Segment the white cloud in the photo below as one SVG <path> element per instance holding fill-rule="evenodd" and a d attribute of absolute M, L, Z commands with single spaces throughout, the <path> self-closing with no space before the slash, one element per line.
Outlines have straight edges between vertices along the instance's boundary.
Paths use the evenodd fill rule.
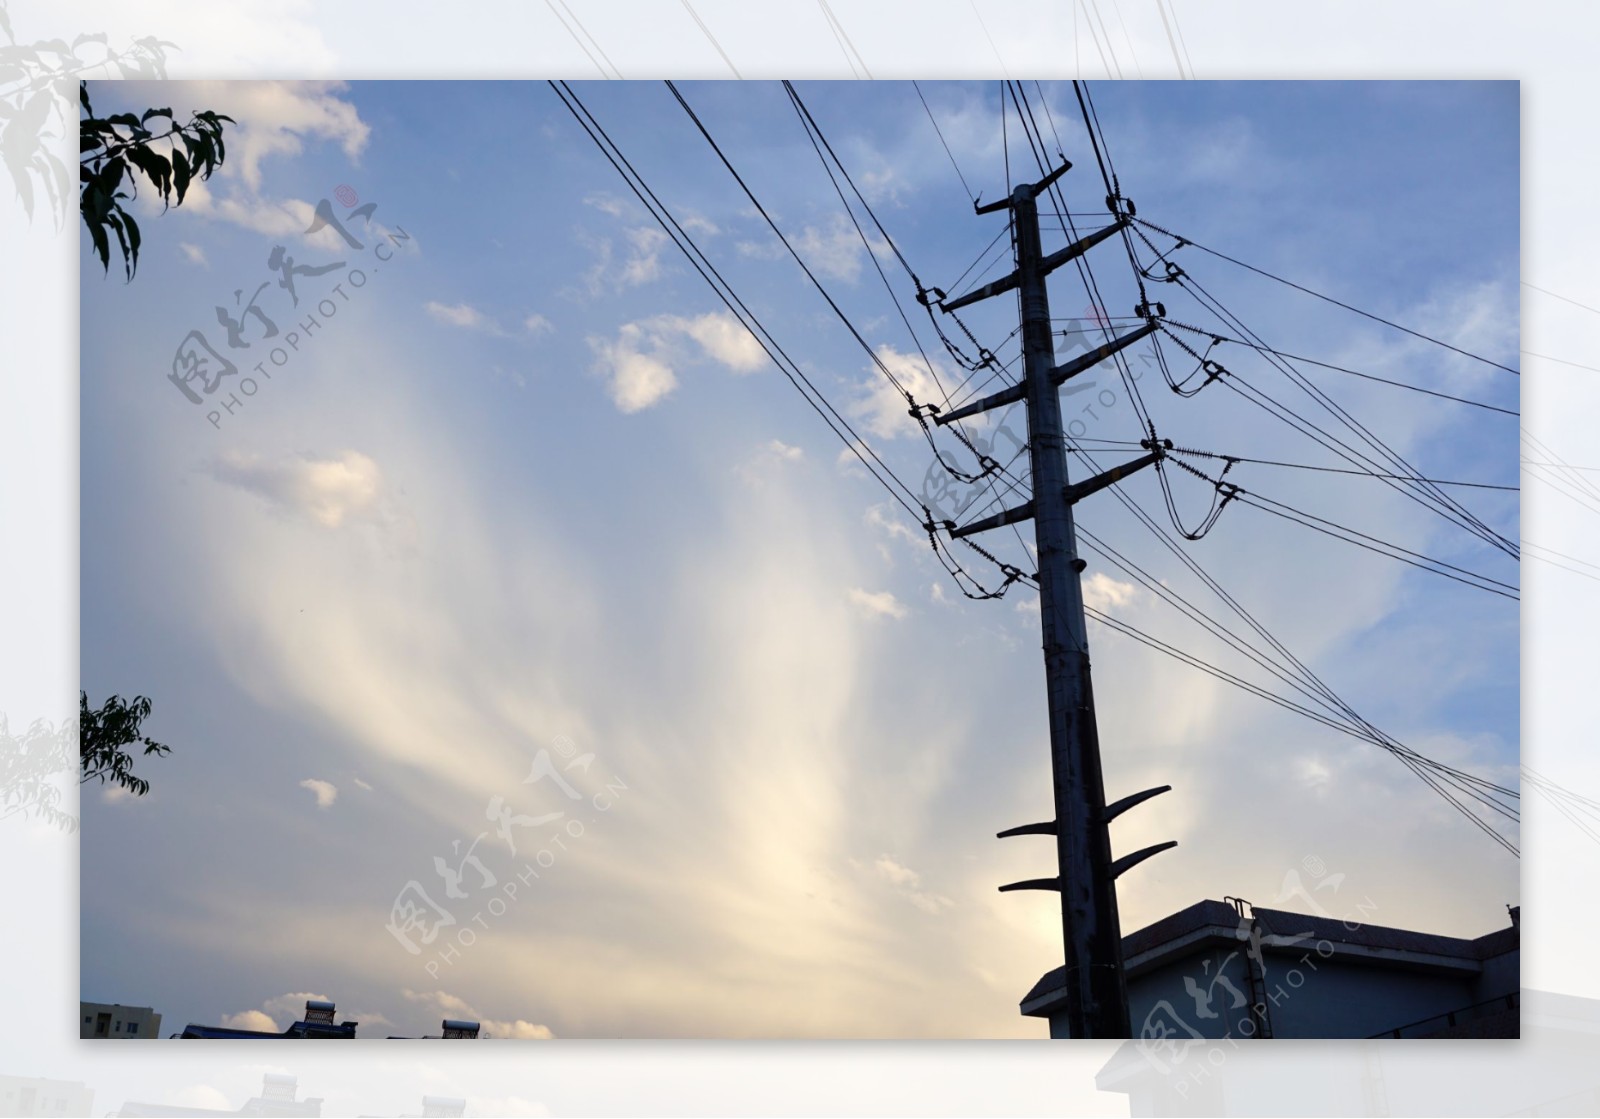
<path fill-rule="evenodd" d="M 656 320 L 663 328 L 681 331 L 698 342 L 707 354 L 736 373 L 748 373 L 762 368 L 768 360 L 766 352 L 753 334 L 730 312 L 714 312 L 687 319 L 671 316 Z"/>
<path fill-rule="evenodd" d="M 946 896 L 921 890 L 921 875 L 887 854 L 881 854 L 870 867 L 880 879 L 896 888 L 897 892 L 919 910 L 932 914 L 952 907 L 955 903 Z"/>
<path fill-rule="evenodd" d="M 879 856 L 873 865 L 880 877 L 895 885 L 918 885 L 920 881 L 920 875 L 899 863 L 888 855 L 884 854 Z"/>
<path fill-rule="evenodd" d="M 1102 572 L 1095 572 L 1082 580 L 1082 591 L 1084 604 L 1105 613 L 1134 601 L 1139 593 L 1135 585 L 1114 579 Z"/>
<path fill-rule="evenodd" d="M 621 326 L 615 340 L 588 339 L 597 357 L 596 371 L 606 377 L 613 402 L 625 413 L 636 412 L 652 406 L 671 393 L 679 384 L 673 366 L 691 358 L 682 343 L 686 339 L 696 342 L 699 352 L 736 373 L 746 373 L 760 367 L 765 358 L 764 352 L 735 316 L 728 312 L 712 313 L 690 318 L 672 315 L 660 315 Z"/>
<path fill-rule="evenodd" d="M 497 320 L 468 303 L 447 304 L 430 299 L 425 305 L 425 310 L 436 320 L 451 326 L 476 331 L 498 337 L 512 337 L 512 333 L 501 326 Z M 521 328 L 528 335 L 537 336 L 554 331 L 554 326 L 545 316 L 531 312 L 522 319 Z"/>
<path fill-rule="evenodd" d="M 480 1037 L 487 1038 L 537 1040 L 549 1040 L 555 1036 L 549 1027 L 522 1019 L 500 1020 L 481 1015 L 466 1000 L 442 990 L 420 992 L 407 988 L 401 992 L 407 1000 L 431 1007 L 441 1017 L 477 1021 L 480 1027 Z"/>
<path fill-rule="evenodd" d="M 775 439 L 765 445 L 750 459 L 739 466 L 738 471 L 747 484 L 757 487 L 764 485 L 768 478 L 787 464 L 801 462 L 804 457 L 802 449 Z"/>
<path fill-rule="evenodd" d="M 347 248 L 331 227 L 306 236 L 314 219 L 315 203 L 295 198 L 278 198 L 265 191 L 265 165 L 274 158 L 301 155 L 308 141 L 338 144 L 352 165 L 357 164 L 372 131 L 352 104 L 340 96 L 346 85 L 340 82 L 260 81 L 221 82 L 203 80 L 184 87 L 197 103 L 234 118 L 234 124 L 225 127 L 226 157 L 211 179 L 192 181 L 183 204 L 184 212 L 231 223 L 274 238 L 301 238 L 327 251 Z M 157 205 L 152 191 L 143 205 Z M 171 96 L 164 90 L 156 98 Z"/>
<path fill-rule="evenodd" d="M 220 1024 L 225 1028 L 248 1030 L 263 1032 L 281 1032 L 282 1029 L 273 1018 L 260 1010 L 253 1009 L 223 1016 Z"/>
<path fill-rule="evenodd" d="M 326 810 L 334 804 L 338 795 L 337 787 L 328 782 L 313 778 L 309 778 L 299 782 L 299 787 L 310 790 L 315 796 L 318 808 Z"/>
<path fill-rule="evenodd" d="M 358 787 L 366 791 L 373 791 L 373 786 L 359 778 L 353 778 L 353 783 Z"/>
<path fill-rule="evenodd" d="M 478 310 L 465 303 L 450 305 L 443 304 L 436 301 L 429 301 L 425 306 L 425 310 L 436 320 L 458 327 L 496 332 L 498 329 L 491 319 Z"/>
<path fill-rule="evenodd" d="M 643 327 L 636 323 L 628 323 L 620 329 L 616 340 L 611 342 L 590 338 L 589 342 L 597 357 L 597 370 L 607 377 L 609 391 L 613 401 L 620 411 L 631 414 L 649 408 L 671 393 L 679 384 L 673 370 L 657 352 L 646 352 L 646 348 L 658 349 Z"/>
<path fill-rule="evenodd" d="M 847 411 L 865 427 L 868 434 L 884 439 L 917 435 L 920 429 L 909 414 L 909 406 L 901 392 L 875 363 L 868 367 L 868 377 L 855 385 L 854 399 L 847 404 Z M 920 355 L 905 354 L 886 344 L 878 347 L 875 352 L 878 360 L 919 404 L 936 402 L 942 398 L 930 368 Z"/>
<path fill-rule="evenodd" d="M 211 464 L 210 472 L 218 480 L 259 495 L 281 513 L 304 517 L 323 527 L 336 528 L 351 520 L 382 517 L 383 478 L 378 466 L 370 457 L 350 449 L 330 458 L 317 458 L 309 454 L 272 461 L 240 452 L 229 451 Z"/>
<path fill-rule="evenodd" d="M 925 537 L 919 537 L 902 515 L 895 516 L 888 505 L 880 503 L 868 508 L 865 518 L 867 524 L 885 533 L 891 538 L 904 540 L 914 546 L 925 544 Z"/>
<path fill-rule="evenodd" d="M 849 600 L 867 617 L 890 617 L 898 620 L 907 616 L 909 609 L 896 599 L 892 592 L 886 591 L 872 593 L 858 587 L 850 589 Z"/>
<path fill-rule="evenodd" d="M 338 144 L 352 164 L 358 160 L 370 136 L 371 128 L 361 120 L 356 107 L 339 96 L 348 86 L 338 81 L 206 81 L 190 84 L 185 92 L 192 92 L 194 101 L 235 119 L 225 134 L 229 152 L 222 168 L 240 177 L 253 193 L 261 191 L 264 163 L 274 156 L 301 154 L 308 139 Z"/>
<path fill-rule="evenodd" d="M 788 234 L 789 243 L 815 274 L 853 284 L 860 276 L 867 250 L 857 230 L 844 216 L 835 214 L 826 227 L 804 226 L 798 234 Z M 759 259 L 788 259 L 790 254 L 776 238 L 769 240 L 738 242 L 735 247 L 744 256 Z"/>
<path fill-rule="evenodd" d="M 533 1040 L 550 1040 L 555 1036 L 548 1026 L 532 1023 L 522 1019 L 511 1021 L 489 1020 L 480 1021 L 480 1036 L 491 1038 Z"/>
<path fill-rule="evenodd" d="M 716 236 L 720 231 L 719 227 L 710 220 L 699 214 L 690 213 L 679 218 L 679 223 L 685 231 L 699 233 L 706 236 Z"/>
<path fill-rule="evenodd" d="M 626 285 L 634 286 L 653 281 L 661 275 L 660 252 L 669 242 L 667 235 L 659 229 L 651 227 L 638 227 L 626 231 L 625 235 L 632 251 L 630 256 L 624 263 L 620 281 Z"/>
<path fill-rule="evenodd" d="M 205 252 L 200 246 L 184 241 L 180 241 L 177 246 L 191 263 L 204 267 L 209 267 Z"/>
<path fill-rule="evenodd" d="M 583 199 L 584 204 L 591 206 L 613 217 L 622 217 L 627 211 L 627 204 L 621 199 L 613 195 L 602 193 L 595 193 L 587 196 Z"/>

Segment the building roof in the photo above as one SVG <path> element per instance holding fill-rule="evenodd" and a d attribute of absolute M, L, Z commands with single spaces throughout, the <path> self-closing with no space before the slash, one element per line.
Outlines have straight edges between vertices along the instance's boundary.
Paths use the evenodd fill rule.
<path fill-rule="evenodd" d="M 1263 928 L 1263 951 L 1303 951 L 1307 944 L 1330 943 L 1335 954 L 1364 959 L 1375 965 L 1406 966 L 1448 972 L 1478 972 L 1483 961 L 1519 949 L 1520 933 L 1514 910 L 1512 925 L 1471 940 L 1254 906 L 1251 911 Z M 1122 937 L 1124 966 L 1130 978 L 1201 948 L 1237 944 L 1241 939 L 1241 917 L 1231 904 L 1205 899 Z M 1047 1017 L 1064 992 L 1064 965 L 1047 972 L 1021 1000 L 1022 1014 Z"/>
<path fill-rule="evenodd" d="M 332 1001 L 312 999 L 307 1001 L 304 1017 L 282 1032 L 259 1031 L 219 1026 L 208 1026 L 190 1023 L 178 1037 L 185 1039 L 354 1039 L 358 1025 L 357 1021 L 334 1022 L 335 1005 Z"/>

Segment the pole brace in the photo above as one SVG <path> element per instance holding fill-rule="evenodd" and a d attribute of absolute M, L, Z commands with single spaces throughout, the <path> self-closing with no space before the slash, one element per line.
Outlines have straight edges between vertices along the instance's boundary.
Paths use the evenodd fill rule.
<path fill-rule="evenodd" d="M 1110 873 L 1113 879 L 1120 877 L 1123 873 L 1154 855 L 1178 845 L 1177 840 L 1172 840 L 1150 846 L 1117 859 L 1111 864 Z"/>

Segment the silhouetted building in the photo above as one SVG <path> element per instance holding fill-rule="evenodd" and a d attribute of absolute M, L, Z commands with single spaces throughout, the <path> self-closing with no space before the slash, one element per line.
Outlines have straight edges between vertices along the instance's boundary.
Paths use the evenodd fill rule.
<path fill-rule="evenodd" d="M 1511 925 L 1473 940 L 1366 924 L 1361 920 L 1267 909 L 1229 898 L 1233 903 L 1204 900 L 1123 938 L 1132 1035 L 1153 1054 L 1178 1051 L 1214 1039 L 1421 1037 L 1515 1038 L 1519 1036 L 1520 940 L 1519 909 L 1510 908 Z M 1046 974 L 1021 1002 L 1022 1014 L 1049 1019 L 1052 1038 L 1065 1036 L 1063 968 Z"/>
<path fill-rule="evenodd" d="M 330 1000 L 307 1000 L 305 1017 L 282 1032 L 258 1031 L 217 1026 L 207 1026 L 190 1023 L 178 1037 L 188 1039 L 355 1039 L 358 1023 L 354 1021 L 334 1023 L 335 1004 Z"/>

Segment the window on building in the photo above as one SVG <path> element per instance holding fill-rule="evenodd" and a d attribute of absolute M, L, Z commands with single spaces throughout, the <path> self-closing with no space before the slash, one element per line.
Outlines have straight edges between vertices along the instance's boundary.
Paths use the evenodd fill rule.
<path fill-rule="evenodd" d="M 134 1022 L 129 1022 L 127 1025 L 127 1033 L 133 1035 L 138 1033 L 138 1023 Z"/>

